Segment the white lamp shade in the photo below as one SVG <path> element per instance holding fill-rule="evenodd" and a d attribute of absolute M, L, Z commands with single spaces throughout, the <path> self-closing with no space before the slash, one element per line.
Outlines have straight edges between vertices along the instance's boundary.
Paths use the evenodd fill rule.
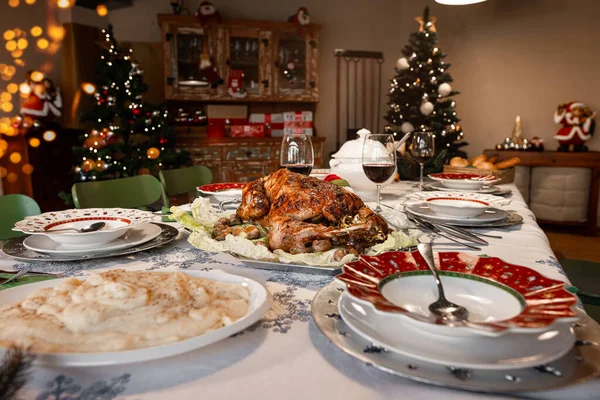
<path fill-rule="evenodd" d="M 447 5 L 466 5 L 478 3 L 486 1 L 487 0 L 435 0 L 436 3 Z"/>

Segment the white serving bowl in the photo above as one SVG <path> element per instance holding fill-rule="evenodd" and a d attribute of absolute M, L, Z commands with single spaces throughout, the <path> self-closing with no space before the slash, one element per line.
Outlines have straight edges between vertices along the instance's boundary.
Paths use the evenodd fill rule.
<path fill-rule="evenodd" d="M 466 199 L 447 197 L 433 197 L 427 199 L 426 202 L 430 209 L 437 214 L 444 216 L 468 218 L 475 217 L 485 212 L 485 210 L 491 205 L 483 200 Z"/>
<path fill-rule="evenodd" d="M 491 175 L 485 175 L 462 173 L 438 173 L 427 175 L 432 179 L 441 182 L 443 186 L 454 189 L 477 190 L 481 189 L 485 185 L 493 184 L 499 181 L 499 179 Z"/>
<path fill-rule="evenodd" d="M 365 129 L 358 130 L 358 139 L 348 141 L 341 147 L 339 151 L 332 155 L 332 160 L 330 160 L 331 173 L 339 176 L 347 181 L 357 195 L 362 196 L 371 200 L 375 200 L 376 194 L 377 184 L 368 179 L 362 167 L 362 153 L 366 136 L 371 133 Z M 381 185 L 383 187 L 393 182 L 397 171 L 397 167 L 391 177 Z"/>
<path fill-rule="evenodd" d="M 240 182 L 231 182 L 227 183 L 218 183 L 203 185 L 196 188 L 202 194 L 206 196 L 210 195 L 220 202 L 222 201 L 235 199 L 237 198 L 242 199 L 242 189 L 245 187 L 246 183 Z"/>
<path fill-rule="evenodd" d="M 97 208 L 95 209 L 76 209 L 45 213 L 40 215 L 27 217 L 23 220 L 16 223 L 13 230 L 35 235 L 44 235 L 58 243 L 69 246 L 94 246 L 106 244 L 118 238 L 126 233 L 128 229 L 150 222 L 155 218 L 151 212 L 134 209 L 108 208 L 104 209 Z M 81 229 L 96 222 L 104 222 L 105 226 L 100 230 L 93 232 L 81 233 L 74 231 L 57 231 L 69 228 Z"/>

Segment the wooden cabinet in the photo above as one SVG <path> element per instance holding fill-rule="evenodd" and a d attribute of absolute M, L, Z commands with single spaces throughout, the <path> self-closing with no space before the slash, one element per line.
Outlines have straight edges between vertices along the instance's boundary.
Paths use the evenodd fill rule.
<path fill-rule="evenodd" d="M 188 150 L 194 163 L 204 165 L 211 169 L 213 176 L 213 182 L 250 181 L 275 171 L 279 168 L 281 138 L 238 138 L 202 139 L 180 135 L 178 139 L 178 147 Z M 315 154 L 315 168 L 319 168 L 322 164 L 323 158 L 323 144 L 326 138 L 314 137 L 312 139 Z"/>
<path fill-rule="evenodd" d="M 315 102 L 319 101 L 318 82 L 318 54 L 320 25 L 313 24 L 299 33 L 292 23 L 282 22 L 228 20 L 221 24 L 203 28 L 197 23 L 194 17 L 175 15 L 159 15 L 158 19 L 162 29 L 165 67 L 165 96 L 167 100 L 179 100 L 249 102 Z M 228 79 L 232 69 L 242 71 L 244 86 L 248 93 L 247 98 L 237 98 L 228 93 Z M 216 73 L 223 82 L 217 85 Z"/>

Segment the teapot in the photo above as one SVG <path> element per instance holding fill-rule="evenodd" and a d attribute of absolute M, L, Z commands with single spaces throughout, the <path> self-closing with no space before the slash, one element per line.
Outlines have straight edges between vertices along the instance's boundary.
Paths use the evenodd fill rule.
<path fill-rule="evenodd" d="M 332 155 L 330 162 L 331 173 L 339 176 L 348 182 L 357 195 L 362 196 L 371 200 L 375 200 L 377 189 L 377 184 L 369 180 L 363 170 L 362 163 L 362 152 L 366 136 L 372 132 L 366 129 L 360 129 L 357 133 L 359 138 L 350 140 L 343 144 L 339 151 Z M 397 166 L 393 175 L 385 182 L 381 186 L 383 187 L 393 182 L 397 171 Z"/>

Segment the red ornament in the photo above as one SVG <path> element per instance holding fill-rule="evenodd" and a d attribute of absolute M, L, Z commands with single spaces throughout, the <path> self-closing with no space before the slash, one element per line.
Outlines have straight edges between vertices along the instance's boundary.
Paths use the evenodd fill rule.
<path fill-rule="evenodd" d="M 137 116 L 139 116 L 141 114 L 141 110 L 138 108 L 134 108 L 133 110 L 133 114 Z"/>
<path fill-rule="evenodd" d="M 159 144 L 165 144 L 167 143 L 167 139 L 163 138 L 162 137 L 159 141 Z"/>

